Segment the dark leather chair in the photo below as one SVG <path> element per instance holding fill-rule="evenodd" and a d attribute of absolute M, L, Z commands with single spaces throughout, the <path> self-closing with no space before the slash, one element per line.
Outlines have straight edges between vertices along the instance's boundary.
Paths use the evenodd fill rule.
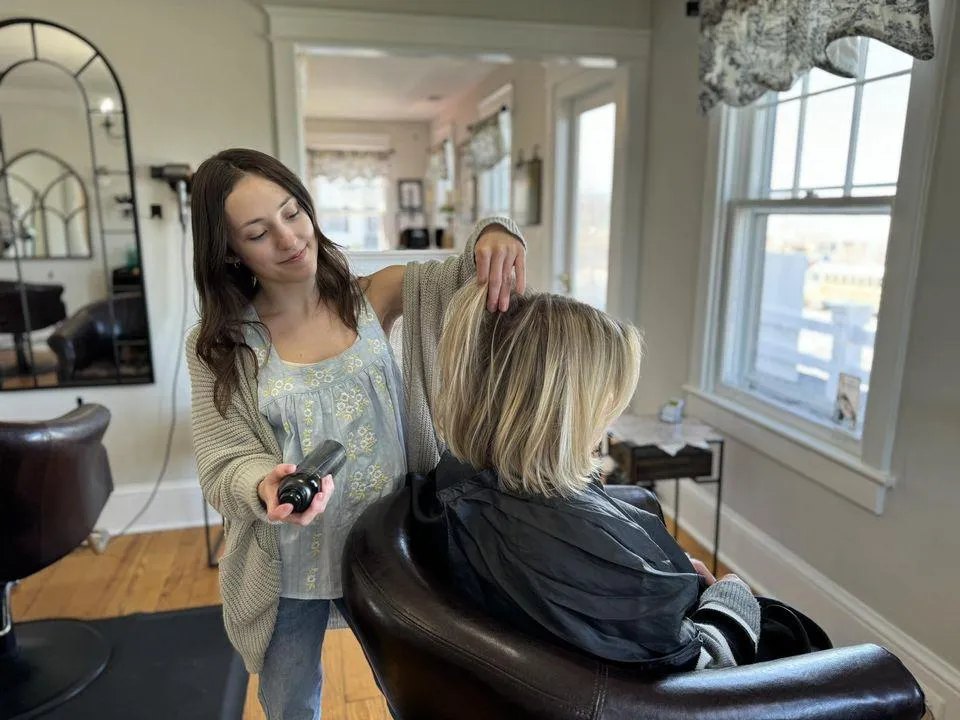
<path fill-rule="evenodd" d="M 140 292 L 115 294 L 111 299 L 104 299 L 84 306 L 66 320 L 49 336 L 47 343 L 58 358 L 58 376 L 61 383 L 103 379 L 148 379 L 152 377 L 149 363 L 147 318 L 144 297 Z M 119 365 L 114 353 L 114 342 L 118 342 Z"/>
<path fill-rule="evenodd" d="M 442 583 L 431 565 L 429 548 L 419 547 L 411 526 L 409 489 L 373 504 L 358 520 L 348 538 L 343 572 L 344 592 L 354 629 L 396 716 L 405 720 L 575 720 L 615 720 L 655 718 L 665 720 L 918 720 L 924 714 L 924 699 L 918 684 L 897 658 L 874 644 L 850 647 L 732 669 L 684 673 L 658 679 L 643 677 L 626 667 L 537 640 L 480 614 Z M 639 506 L 660 511 L 654 496 L 641 488 L 620 486 L 609 489 Z"/>
<path fill-rule="evenodd" d="M 42 422 L 0 422 L 0 613 L 0 720 L 35 717 L 76 695 L 103 671 L 109 657 L 109 646 L 101 634 L 90 625 L 72 620 L 44 620 L 13 625 L 10 604 L 11 584 L 44 569 L 74 550 L 89 536 L 113 488 L 111 472 L 102 439 L 110 420 L 109 410 L 99 405 L 84 405 L 59 418 Z"/>
<path fill-rule="evenodd" d="M 13 334 L 16 352 L 16 365 L 14 374 L 29 375 L 34 371 L 45 372 L 47 368 L 37 366 L 36 358 L 32 363 L 27 348 L 30 341 L 30 332 L 45 328 L 58 322 L 66 316 L 66 309 L 61 297 L 64 289 L 62 285 L 54 284 L 21 283 L 12 281 L 0 280 L 0 332 Z M 26 309 L 23 301 L 26 297 Z"/>

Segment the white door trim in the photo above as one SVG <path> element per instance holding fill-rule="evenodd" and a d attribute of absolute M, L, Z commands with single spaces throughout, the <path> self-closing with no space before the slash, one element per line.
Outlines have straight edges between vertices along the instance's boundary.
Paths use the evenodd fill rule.
<path fill-rule="evenodd" d="M 649 30 L 452 17 L 297 8 L 267 5 L 268 31 L 273 50 L 273 72 L 276 127 L 275 150 L 277 158 L 306 177 L 296 73 L 296 57 L 301 48 L 318 45 L 406 55 L 448 55 L 498 61 L 563 59 L 589 67 L 604 59 L 614 66 L 614 85 L 617 104 L 616 161 L 611 219 L 611 256 L 617 259 L 611 268 L 608 311 L 627 320 L 637 320 L 641 218 L 650 44 Z M 545 210 L 551 207 L 551 162 L 546 159 L 543 190 Z M 541 238 L 550 238 L 554 222 L 553 212 L 545 211 Z M 551 147 L 553 128 L 544 128 L 545 147 Z M 552 125 L 552 99 L 546 120 Z"/>
<path fill-rule="evenodd" d="M 574 200 L 578 178 L 577 165 L 579 153 L 578 130 L 578 118 L 582 113 L 609 103 L 616 103 L 616 93 L 611 77 L 604 79 L 595 79 L 588 75 L 579 75 L 558 83 L 554 87 L 554 100 L 552 112 L 552 122 L 555 135 L 554 156 L 556 167 L 554 190 L 554 203 L 558 210 L 552 240 L 551 256 L 553 261 L 551 283 L 554 290 L 567 295 L 573 287 L 575 270 L 573 263 L 576 220 L 576 204 Z M 568 274 L 566 287 L 560 278 L 561 274 Z M 608 259 L 610 270 L 615 263 L 609 261 L 613 256 L 612 247 Z M 614 166 L 619 154 L 614 146 Z M 607 306 L 611 302 L 608 283 Z"/>

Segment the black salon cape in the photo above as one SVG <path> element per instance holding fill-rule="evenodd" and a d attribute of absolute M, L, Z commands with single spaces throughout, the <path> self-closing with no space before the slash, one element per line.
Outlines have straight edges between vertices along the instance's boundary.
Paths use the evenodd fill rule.
<path fill-rule="evenodd" d="M 421 528 L 433 526 L 434 547 L 445 548 L 448 572 L 457 591 L 492 616 L 535 635 L 563 642 L 607 660 L 625 662 L 653 671 L 692 669 L 701 653 L 699 635 L 689 617 L 696 609 L 701 585 L 691 563 L 657 517 L 608 496 L 597 482 L 572 499 L 529 498 L 502 491 L 493 471 L 478 472 L 446 453 L 430 476 L 412 481 L 415 521 Z"/>

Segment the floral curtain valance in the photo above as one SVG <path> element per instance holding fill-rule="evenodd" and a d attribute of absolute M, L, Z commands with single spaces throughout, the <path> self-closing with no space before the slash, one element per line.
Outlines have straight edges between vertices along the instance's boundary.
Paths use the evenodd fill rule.
<path fill-rule="evenodd" d="M 735 106 L 745 106 L 768 92 L 788 90 L 799 76 L 814 67 L 845 77 L 855 77 L 858 62 L 856 37 L 862 36 L 876 39 L 921 60 L 930 60 L 935 53 L 928 0 L 701 0 L 700 69 L 700 104 L 704 113 L 720 102 Z"/>
<path fill-rule="evenodd" d="M 311 177 L 323 176 L 332 179 L 354 180 L 359 178 L 370 179 L 389 176 L 392 151 L 340 151 L 310 150 L 308 155 Z"/>
<path fill-rule="evenodd" d="M 470 141 L 470 164 L 474 172 L 479 173 L 494 167 L 506 156 L 506 147 L 502 133 L 500 116 L 500 112 L 472 125 Z"/>
<path fill-rule="evenodd" d="M 450 179 L 452 175 L 451 168 L 448 167 L 446 149 L 446 141 L 431 149 L 429 153 L 427 177 L 432 181 L 446 181 Z"/>

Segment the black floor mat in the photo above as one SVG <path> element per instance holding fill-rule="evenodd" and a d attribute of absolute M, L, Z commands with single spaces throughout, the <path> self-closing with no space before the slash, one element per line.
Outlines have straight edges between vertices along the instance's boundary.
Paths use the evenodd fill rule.
<path fill-rule="evenodd" d="M 134 615 L 88 622 L 103 633 L 113 650 L 105 672 L 76 697 L 41 717 L 49 720 L 241 720 L 248 676 L 239 657 L 231 647 L 224 632 L 221 606 L 214 606 L 171 612 Z"/>

